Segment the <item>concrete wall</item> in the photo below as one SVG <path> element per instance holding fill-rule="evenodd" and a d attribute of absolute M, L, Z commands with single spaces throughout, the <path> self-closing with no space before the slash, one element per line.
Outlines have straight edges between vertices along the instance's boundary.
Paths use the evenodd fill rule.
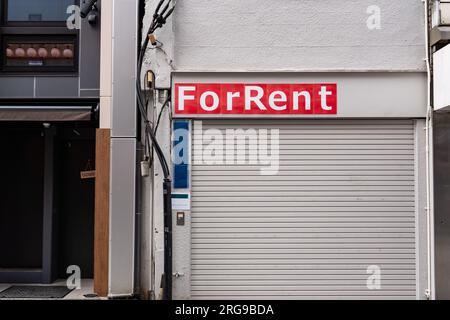
<path fill-rule="evenodd" d="M 384 0 L 249 0 L 183 0 L 177 2 L 174 20 L 175 48 L 174 66 L 177 71 L 245 71 L 356 70 L 382 70 L 399 71 L 424 70 L 425 51 L 423 5 L 422 0 L 404 0 L 400 1 Z M 372 14 L 372 5 L 376 5 L 380 10 L 380 29 L 369 30 L 367 23 Z"/>

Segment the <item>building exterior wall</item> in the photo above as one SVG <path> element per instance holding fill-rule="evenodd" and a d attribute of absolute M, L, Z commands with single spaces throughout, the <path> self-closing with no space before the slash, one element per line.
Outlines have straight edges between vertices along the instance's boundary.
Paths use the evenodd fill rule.
<path fill-rule="evenodd" d="M 100 86 L 100 53 L 101 15 L 98 15 L 98 20 L 96 24 L 92 25 L 85 19 L 80 20 L 81 23 L 78 32 L 78 69 L 75 73 L 69 74 L 53 74 L 50 72 L 34 75 L 29 73 L 17 74 L 10 74 L 0 73 L 0 99 L 98 99 L 100 94 L 99 90 Z M 77 30 L 67 31 L 63 34 L 77 34 Z M 101 9 L 101 0 L 97 4 L 100 11 Z"/>
<path fill-rule="evenodd" d="M 41 223 L 34 224 L 20 218 L 23 223 L 28 223 L 35 233 L 43 233 L 42 241 L 34 240 L 37 255 L 42 250 L 42 263 L 34 265 L 31 273 L 23 267 L 6 270 L 0 267 L 1 282 L 20 282 L 51 283 L 57 278 L 65 275 L 67 267 L 78 264 L 81 270 L 81 277 L 92 278 L 94 181 L 83 184 L 76 178 L 80 175 L 76 168 L 81 162 L 89 168 L 94 164 L 94 132 L 96 124 L 95 111 L 99 99 L 101 18 L 98 13 L 96 24 L 83 20 L 77 15 L 79 10 L 75 5 L 67 7 L 63 5 L 48 8 L 58 2 L 42 1 L 28 8 L 23 1 L 14 8 L 23 18 L 14 21 L 9 16 L 11 4 L 18 1 L 1 1 L 0 34 L 1 47 L 0 94 L 0 119 L 2 130 L 11 127 L 18 132 L 4 138 L 13 141 L 23 135 L 22 141 L 31 138 L 22 133 L 37 129 L 46 143 L 40 147 L 45 154 L 42 165 L 34 169 L 44 173 L 42 182 L 30 186 L 29 192 L 42 195 L 44 205 L 42 211 L 32 209 L 35 218 L 42 214 Z M 40 58 L 36 57 L 37 53 L 30 50 L 23 61 L 11 48 L 18 45 L 33 45 L 27 49 L 45 49 Z M 21 191 L 20 180 L 11 181 L 9 188 L 24 199 L 29 195 Z M 49 58 L 54 47 L 50 44 L 59 45 L 59 60 Z M 65 232 L 70 223 L 83 227 L 84 231 L 74 230 Z M 22 226 L 7 223 L 6 227 L 14 233 Z M 46 15 L 50 10 L 58 14 L 58 22 Z M 11 249 L 26 257 L 26 252 L 19 251 L 20 243 Z M 18 156 L 14 153 L 4 150 L 12 160 Z M 99 0 L 96 7 L 101 10 L 101 1 Z M 22 210 L 16 210 L 19 218 Z M 82 251 L 78 250 L 80 246 L 84 246 Z M 72 1 L 72 5 L 80 1 Z"/>
<path fill-rule="evenodd" d="M 372 71 L 386 70 L 393 71 L 424 71 L 425 44 L 424 33 L 423 2 L 419 0 L 394 1 L 384 0 L 374 2 L 369 0 L 357 1 L 346 0 L 342 1 L 325 0 L 321 1 L 273 0 L 228 1 L 212 0 L 185 0 L 177 2 L 177 8 L 174 14 L 174 68 L 179 71 L 283 71 L 334 70 L 347 71 L 351 70 Z M 367 22 L 374 9 L 373 4 L 379 8 L 381 20 L 380 29 L 368 30 Z"/>
<path fill-rule="evenodd" d="M 450 183 L 449 156 L 450 136 L 449 131 L 450 115 L 447 113 L 435 113 L 434 118 L 434 166 L 436 174 L 435 177 L 435 216 L 435 225 L 436 241 L 435 239 L 436 253 L 435 263 L 436 267 L 436 295 L 437 299 L 450 299 L 450 294 L 449 290 L 450 280 L 448 273 L 448 267 L 450 264 L 450 258 L 448 254 L 449 250 L 449 209 L 450 199 L 449 195 Z"/>
<path fill-rule="evenodd" d="M 450 118 L 449 114 L 450 73 L 450 34 L 447 33 L 448 27 L 445 17 L 448 16 L 450 7 L 447 1 L 437 1 L 432 1 L 432 16 L 430 36 L 431 56 L 433 74 L 433 131 L 434 141 L 433 145 L 434 179 L 433 183 L 434 193 L 434 233 L 435 267 L 436 299 L 443 300 L 450 299 L 450 279 L 449 275 L 450 263 L 449 246 L 450 248 L 449 225 L 450 211 L 448 210 L 450 201 L 449 192 L 449 187 L 450 175 L 449 166 L 450 160 L 449 156 Z"/>
<path fill-rule="evenodd" d="M 150 51 L 143 69 L 155 71 L 157 80 L 155 85 L 166 88 L 172 86 L 172 97 L 175 105 L 174 83 L 338 83 L 338 115 L 320 117 L 332 119 L 399 119 L 416 119 L 415 153 L 416 195 L 416 298 L 424 299 L 429 288 L 427 263 L 428 259 L 426 211 L 420 209 L 425 207 L 426 180 L 425 161 L 426 142 L 422 130 L 426 113 L 426 92 L 424 18 L 422 1 L 411 0 L 400 2 L 380 1 L 375 5 L 370 1 L 255 1 L 182 0 L 177 2 L 173 20 L 156 35 L 163 46 Z M 178 273 L 178 277 L 174 277 L 174 298 L 191 299 L 191 247 L 191 220 L 190 211 L 186 212 L 185 226 L 177 226 L 174 212 L 174 273 Z M 154 189 L 151 215 L 156 219 L 162 215 L 162 198 L 158 189 Z M 154 274 L 158 288 L 163 262 L 161 256 L 155 255 L 153 262 L 155 266 Z M 159 132 L 160 142 L 165 146 L 170 145 L 170 126 L 165 125 Z M 147 8 L 144 23 L 148 25 L 158 1 L 146 0 Z M 153 246 L 160 254 L 162 246 L 161 238 L 147 234 L 154 241 Z M 380 21 L 375 27 L 373 17 L 379 13 Z M 242 116 L 228 116 L 230 123 Z M 154 176 L 162 176 L 156 164 Z M 301 118 L 318 118 L 309 116 L 297 116 Z M 217 115 L 204 117 L 221 118 Z M 169 121 L 165 115 L 162 121 Z M 189 116 L 179 118 L 199 118 Z"/>
<path fill-rule="evenodd" d="M 138 2 L 134 0 L 114 0 L 106 6 L 105 14 L 109 15 L 104 32 L 102 43 L 102 56 L 104 60 L 102 66 L 102 74 L 106 74 L 102 82 L 101 90 L 102 96 L 100 108 L 106 108 L 101 114 L 100 121 L 102 128 L 111 129 L 111 163 L 109 229 L 109 289 L 108 296 L 113 297 L 132 296 L 134 292 L 135 280 L 135 239 L 136 199 L 136 170 L 137 130 L 135 84 L 137 59 L 138 19 Z"/>

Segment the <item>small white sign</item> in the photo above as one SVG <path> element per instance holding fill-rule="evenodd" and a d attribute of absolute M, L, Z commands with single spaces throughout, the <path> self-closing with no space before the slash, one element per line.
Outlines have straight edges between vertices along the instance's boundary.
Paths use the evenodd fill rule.
<path fill-rule="evenodd" d="M 173 210 L 177 210 L 190 211 L 191 207 L 191 195 L 188 193 L 173 193 L 172 196 L 172 208 Z"/>

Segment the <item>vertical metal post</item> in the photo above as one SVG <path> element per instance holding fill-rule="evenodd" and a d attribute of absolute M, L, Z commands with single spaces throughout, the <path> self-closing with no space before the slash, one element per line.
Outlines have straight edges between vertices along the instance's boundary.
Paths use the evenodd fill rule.
<path fill-rule="evenodd" d="M 173 271 L 172 242 L 172 181 L 169 179 L 165 179 L 164 184 L 164 233 L 165 247 L 164 253 L 165 257 L 164 272 L 165 275 L 164 280 L 164 300 L 172 300 L 172 275 Z"/>
<path fill-rule="evenodd" d="M 44 199 L 43 214 L 43 237 L 42 241 L 43 246 L 42 267 L 42 282 L 49 284 L 54 280 L 54 252 L 53 248 L 54 236 L 54 137 L 56 133 L 56 129 L 53 127 L 45 129 L 45 153 L 44 158 L 44 190 L 43 195 Z"/>

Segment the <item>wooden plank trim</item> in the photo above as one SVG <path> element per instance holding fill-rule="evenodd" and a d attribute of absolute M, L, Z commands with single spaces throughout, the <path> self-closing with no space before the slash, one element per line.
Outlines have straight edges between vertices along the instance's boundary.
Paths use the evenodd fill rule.
<path fill-rule="evenodd" d="M 95 229 L 94 252 L 94 292 L 101 297 L 107 297 L 109 290 L 109 226 L 110 192 L 110 150 L 111 138 L 110 129 L 97 129 L 96 134 L 96 159 L 95 192 Z"/>

